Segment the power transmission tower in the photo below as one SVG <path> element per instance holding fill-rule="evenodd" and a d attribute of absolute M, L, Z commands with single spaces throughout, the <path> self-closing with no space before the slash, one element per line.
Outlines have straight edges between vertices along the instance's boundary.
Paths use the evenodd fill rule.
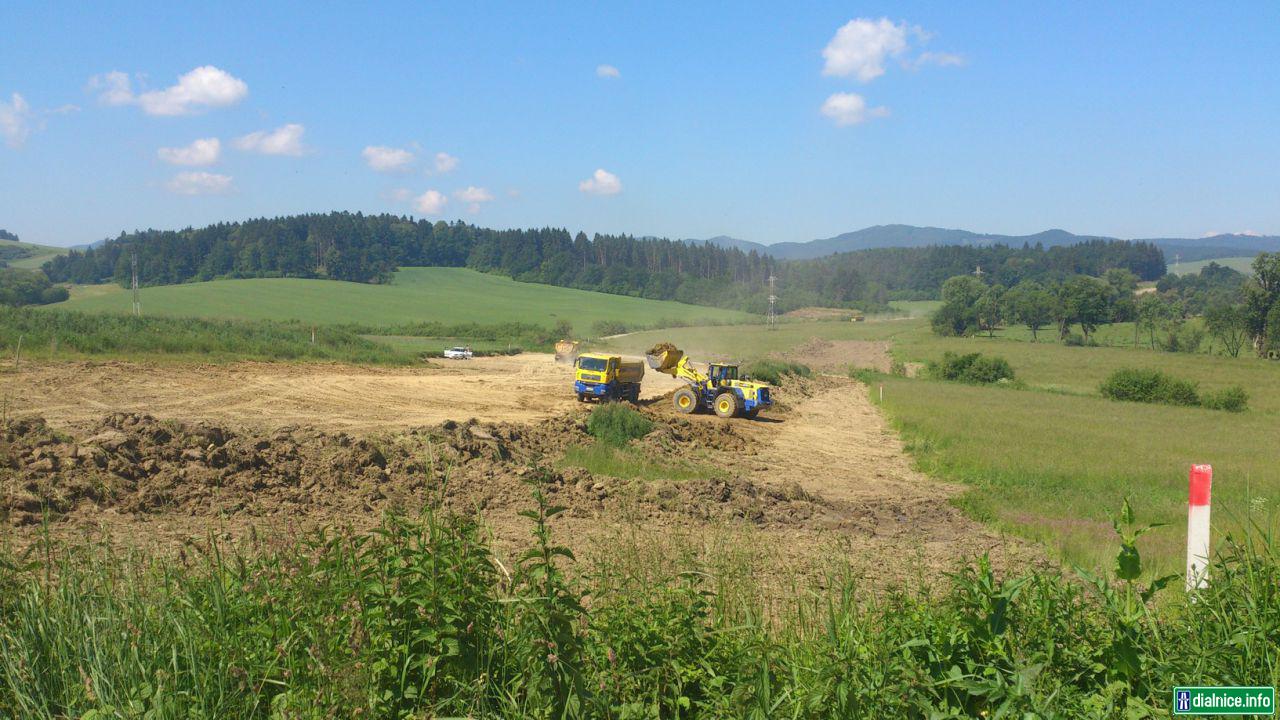
<path fill-rule="evenodd" d="M 769 304 L 767 324 L 769 329 L 775 329 L 776 323 L 776 299 L 775 285 L 776 279 L 772 273 L 768 278 L 769 286 L 769 294 L 768 298 Z"/>
<path fill-rule="evenodd" d="M 136 249 L 131 248 L 132 291 L 133 314 L 138 318 L 141 314 L 141 309 L 138 280 L 138 271 Z"/>

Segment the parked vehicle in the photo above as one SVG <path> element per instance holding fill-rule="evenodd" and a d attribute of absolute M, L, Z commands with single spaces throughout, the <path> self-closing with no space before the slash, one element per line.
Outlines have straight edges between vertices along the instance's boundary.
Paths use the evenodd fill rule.
<path fill-rule="evenodd" d="M 473 353 L 471 349 L 467 347 L 453 347 L 443 351 L 443 357 L 447 359 L 473 359 Z"/>

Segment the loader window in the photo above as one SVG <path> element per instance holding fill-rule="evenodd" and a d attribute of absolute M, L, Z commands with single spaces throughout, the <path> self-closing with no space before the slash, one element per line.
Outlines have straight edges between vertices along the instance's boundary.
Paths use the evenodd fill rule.
<path fill-rule="evenodd" d="M 719 382 L 734 380 L 738 379 L 738 370 L 737 366 L 727 366 L 713 365 L 710 369 L 710 376 L 714 381 Z"/>
<path fill-rule="evenodd" d="M 606 368 L 607 360 L 599 358 L 581 357 L 578 360 L 578 367 L 584 370 L 596 372 L 604 372 Z"/>

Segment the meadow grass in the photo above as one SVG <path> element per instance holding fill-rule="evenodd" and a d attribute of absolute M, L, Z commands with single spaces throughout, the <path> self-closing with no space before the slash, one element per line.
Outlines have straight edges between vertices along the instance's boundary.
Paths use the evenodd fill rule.
<path fill-rule="evenodd" d="M 586 334 L 597 320 L 617 321 L 630 326 L 654 326 L 666 318 L 687 322 L 745 322 L 754 317 L 737 311 L 513 281 L 508 277 L 461 268 L 416 267 L 399 269 L 390 284 L 380 285 L 338 281 L 290 278 L 224 280 L 142 288 L 140 298 L 145 315 L 238 319 L 294 320 L 316 324 L 355 324 L 381 326 L 426 322 L 491 324 L 507 322 L 532 323 L 548 327 L 567 320 L 579 334 Z M 128 312 L 131 308 L 131 292 L 113 285 L 99 286 L 91 291 L 77 289 L 69 300 L 49 307 L 91 312 Z"/>
<path fill-rule="evenodd" d="M 1168 269 L 1171 274 L 1181 275 L 1198 273 L 1211 262 L 1236 270 L 1247 275 L 1253 275 L 1252 263 L 1257 256 L 1242 256 L 1238 257 L 1218 258 L 1207 260 L 1180 263 L 1176 265 L 1170 264 Z"/>
<path fill-rule="evenodd" d="M 316 329 L 312 343 L 313 327 L 294 322 L 216 320 L 184 318 L 136 317 L 129 315 L 92 315 L 83 313 L 0 307 L 0 349 L 9 359 L 18 358 L 64 360 L 85 358 L 152 359 L 204 362 L 227 362 L 243 360 L 330 361 L 377 364 L 407 364 L 421 361 L 418 353 L 367 339 L 347 329 L 330 327 Z"/>
<path fill-rule="evenodd" d="M 427 512 L 418 520 L 389 517 L 370 534 L 326 530 L 295 542 L 219 546 L 215 541 L 192 544 L 177 558 L 154 558 L 85 545 L 65 554 L 47 546 L 26 555 L 0 552 L 0 716 L 29 718 L 310 718 L 333 717 L 635 718 L 1028 717 L 1154 718 L 1169 713 L 1170 687 L 1181 684 L 1280 684 L 1280 562 L 1274 542 L 1260 532 L 1220 548 L 1211 585 L 1191 604 L 1175 585 L 1160 592 L 1121 576 L 1076 577 L 1045 569 L 998 577 L 982 559 L 918 591 L 866 592 L 838 565 L 819 585 L 806 585 L 783 600 L 767 603 L 743 553 L 683 547 L 670 537 L 628 532 L 596 561 L 579 562 L 555 541 L 559 512 L 535 489 L 528 550 L 504 564 L 488 546 L 485 531 L 473 519 Z"/>
<path fill-rule="evenodd" d="M 21 248 L 32 252 L 30 256 L 6 261 L 9 267 L 28 269 L 38 269 L 46 262 L 58 255 L 67 254 L 67 249 L 24 242 L 16 242 L 9 240 L 0 240 L 0 247 L 8 247 Z"/>

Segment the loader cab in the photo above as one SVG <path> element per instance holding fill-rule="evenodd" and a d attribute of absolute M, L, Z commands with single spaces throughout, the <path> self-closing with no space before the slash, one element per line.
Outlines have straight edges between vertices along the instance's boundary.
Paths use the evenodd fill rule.
<path fill-rule="evenodd" d="M 708 376 L 714 386 L 720 386 L 738 379 L 738 365 L 712 363 L 709 367 Z"/>

